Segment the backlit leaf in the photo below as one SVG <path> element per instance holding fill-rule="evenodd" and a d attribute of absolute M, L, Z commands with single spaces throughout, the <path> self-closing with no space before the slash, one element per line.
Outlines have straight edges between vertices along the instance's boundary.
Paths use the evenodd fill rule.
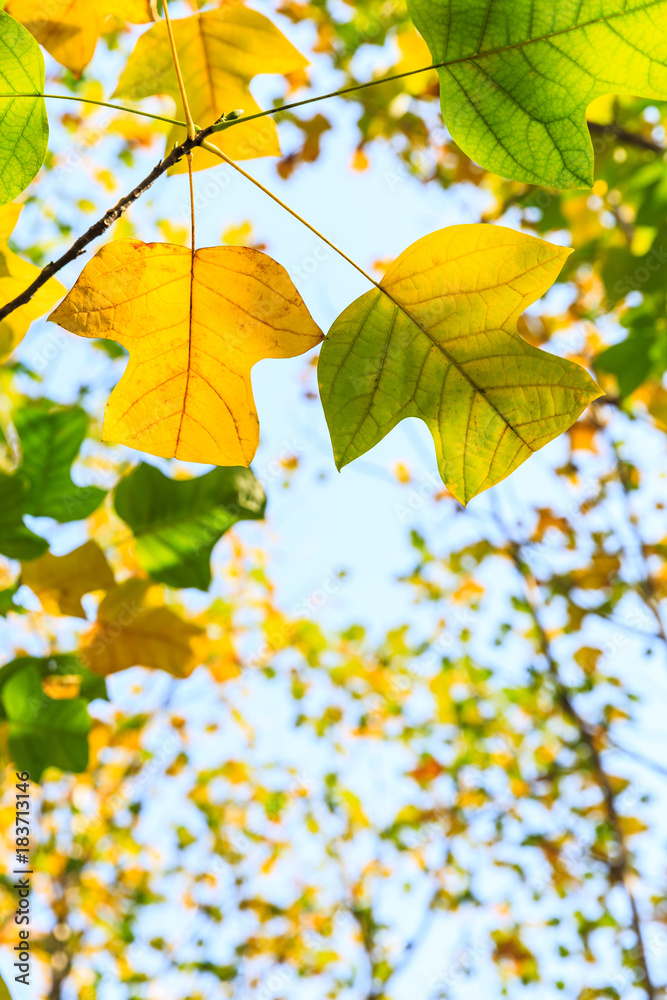
<path fill-rule="evenodd" d="M 409 13 L 429 46 L 435 64 L 446 63 L 439 69 L 442 110 L 446 125 L 461 149 L 485 168 L 514 179 L 557 188 L 591 187 L 593 180 L 593 149 L 586 123 L 586 109 L 593 100 L 607 94 L 632 94 L 646 98 L 667 99 L 667 0 L 583 0 L 575 2 L 520 0 L 408 0 Z"/>
<path fill-rule="evenodd" d="M 77 486 L 72 480 L 70 470 L 86 435 L 89 416 L 79 407 L 58 407 L 46 400 L 26 403 L 14 412 L 13 418 L 21 443 L 23 459 L 21 469 L 30 486 L 24 510 L 31 515 L 51 517 L 62 523 L 84 519 L 100 506 L 105 496 L 104 490 L 94 486 Z"/>
<path fill-rule="evenodd" d="M 0 205 L 10 202 L 27 187 L 41 168 L 47 149 L 49 131 L 44 98 L 39 96 L 12 97 L 11 94 L 38 95 L 44 92 L 45 71 L 42 53 L 31 34 L 10 15 L 0 10 L 0 99 Z"/>
<path fill-rule="evenodd" d="M 80 653 L 82 660 L 95 673 L 104 676 L 135 666 L 159 668 L 177 677 L 187 677 L 199 661 L 196 642 L 205 634 L 203 629 L 182 619 L 170 609 L 160 605 L 151 605 L 149 595 L 152 585 L 148 580 L 130 579 L 109 592 L 99 606 L 97 622 L 92 630 L 85 638 Z"/>
<path fill-rule="evenodd" d="M 322 336 L 285 269 L 260 252 L 239 246 L 198 249 L 194 255 L 186 247 L 124 240 L 105 245 L 86 267 L 73 290 L 49 318 L 81 336 L 117 340 L 131 351 L 127 370 L 107 405 L 103 437 L 156 455 L 215 465 L 248 466 L 255 454 L 259 438 L 259 425 L 252 395 L 250 370 L 259 359 L 296 357 L 318 344 Z"/>
<path fill-rule="evenodd" d="M 91 540 L 64 556 L 55 556 L 47 552 L 40 558 L 24 564 L 22 572 L 22 581 L 39 597 L 45 612 L 86 618 L 81 602 L 82 596 L 93 591 L 111 589 L 115 584 L 114 577 L 104 554 L 95 541 Z"/>
<path fill-rule="evenodd" d="M 243 468 L 218 468 L 201 477 L 187 480 L 172 480 L 150 465 L 142 464 L 121 481 L 115 492 L 115 507 L 118 514 L 131 528 L 136 540 L 137 554 L 140 564 L 153 578 L 176 588 L 191 587 L 207 590 L 211 582 L 210 560 L 212 549 L 224 532 L 241 519 L 258 519 L 263 517 L 266 502 L 263 489 L 250 470 Z"/>
<path fill-rule="evenodd" d="M 195 121 L 201 128 L 211 124 L 223 114 L 238 109 L 251 116 L 261 110 L 249 91 L 249 85 L 254 76 L 263 73 L 287 73 L 302 69 L 308 62 L 268 18 L 254 10 L 235 4 L 229 4 L 172 22 L 191 112 Z M 158 22 L 140 37 L 117 86 L 114 97 L 138 101 L 155 94 L 167 94 L 175 100 L 182 116 L 180 96 L 165 22 Z M 280 155 L 277 127 L 269 116 L 213 135 L 210 141 L 235 159 Z M 220 159 L 203 150 L 195 150 L 194 165 L 197 169 L 219 165 Z M 185 139 L 185 131 L 175 126 L 168 139 L 167 148 Z M 182 171 L 188 168 L 184 160 L 176 169 Z"/>
<path fill-rule="evenodd" d="M 145 0 L 49 0 L 48 5 L 42 0 L 8 0 L 6 10 L 20 21 L 37 40 L 59 62 L 77 74 L 81 73 L 93 57 L 98 39 L 107 17 L 112 14 L 136 23 L 143 23 L 151 20 L 149 3 Z"/>
<path fill-rule="evenodd" d="M 402 254 L 382 279 L 381 290 L 372 290 L 357 300 L 337 319 L 323 345 L 318 369 L 322 399 L 339 469 L 372 448 L 404 417 L 420 417 L 434 436 L 440 473 L 448 489 L 463 503 L 506 477 L 533 453 L 564 431 L 601 392 L 586 372 L 576 364 L 548 354 L 525 343 L 517 333 L 516 322 L 525 309 L 549 289 L 570 251 L 528 236 L 488 224 L 451 227 L 421 239 Z"/>

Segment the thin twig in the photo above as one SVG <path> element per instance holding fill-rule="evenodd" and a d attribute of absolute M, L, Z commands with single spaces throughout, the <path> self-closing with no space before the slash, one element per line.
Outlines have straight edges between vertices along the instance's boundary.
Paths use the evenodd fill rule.
<path fill-rule="evenodd" d="M 238 118 L 236 125 L 289 111 L 337 97 L 343 97 L 376 86 L 439 69 L 449 64 L 442 63 L 383 77 L 342 88 L 334 91 L 282 105 Z M 31 93 L 13 93 L 11 94 L 0 94 L 0 98 L 28 98 L 41 97 L 46 99 L 67 100 L 94 105 L 153 119 L 186 128 L 188 123 L 182 121 L 117 104 L 67 94 Z M 588 120 L 587 125 L 592 134 L 605 136 L 611 134 L 623 144 L 658 153 L 665 153 L 666 147 L 646 137 L 629 131 L 615 124 L 602 124 Z"/>

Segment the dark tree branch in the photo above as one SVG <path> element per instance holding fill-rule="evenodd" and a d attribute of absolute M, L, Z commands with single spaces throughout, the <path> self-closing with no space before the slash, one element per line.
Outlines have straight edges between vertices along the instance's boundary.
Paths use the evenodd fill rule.
<path fill-rule="evenodd" d="M 198 132 L 195 137 L 186 140 L 155 166 L 151 172 L 130 192 L 118 201 L 114 207 L 108 210 L 104 216 L 92 225 L 60 258 L 47 264 L 33 282 L 20 294 L 0 308 L 0 322 L 14 311 L 29 302 L 37 291 L 53 276 L 83 253 L 88 245 L 105 234 L 109 227 L 120 218 L 127 209 L 150 188 L 157 179 L 173 166 L 185 155 L 198 146 L 219 128 L 214 124 Z"/>
<path fill-rule="evenodd" d="M 665 153 L 665 147 L 649 138 L 643 136 L 626 130 L 615 124 L 602 124 L 590 121 L 587 123 L 590 132 L 594 135 L 598 135 L 604 138 L 609 138 L 613 137 L 623 144 L 637 147 L 637 148 L 657 153 Z"/>

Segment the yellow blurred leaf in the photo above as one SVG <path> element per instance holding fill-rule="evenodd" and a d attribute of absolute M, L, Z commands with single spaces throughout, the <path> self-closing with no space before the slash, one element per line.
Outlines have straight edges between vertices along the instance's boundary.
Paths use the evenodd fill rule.
<path fill-rule="evenodd" d="M 438 721 L 445 724 L 456 724 L 458 720 L 451 695 L 450 690 L 452 678 L 448 673 L 442 672 L 432 679 L 429 686 L 434 696 L 436 703 Z"/>
<path fill-rule="evenodd" d="M 243 110 L 246 116 L 261 111 L 250 92 L 249 85 L 255 75 L 265 73 L 284 74 L 305 68 L 308 62 L 269 19 L 254 10 L 236 5 L 225 5 L 218 8 L 173 21 L 173 29 L 192 115 L 198 125 L 205 127 L 232 110 Z M 139 101 L 155 94 L 169 95 L 175 100 L 182 120 L 180 94 L 165 22 L 161 20 L 140 37 L 120 79 L 113 97 Z M 214 135 L 210 140 L 235 160 L 280 155 L 277 128 L 271 116 L 248 123 L 239 125 Z M 194 154 L 195 170 L 219 165 L 220 159 L 203 150 L 196 150 Z M 167 148 L 186 139 L 185 130 L 174 126 L 167 143 Z M 188 164 L 184 161 L 175 168 L 175 172 L 186 172 Z"/>
<path fill-rule="evenodd" d="M 367 828 L 371 825 L 362 807 L 360 800 L 357 795 L 348 790 L 342 790 L 340 794 L 348 815 L 351 824 L 355 826 Z"/>
<path fill-rule="evenodd" d="M 574 660 L 582 669 L 587 674 L 592 674 L 595 670 L 599 659 L 602 655 L 602 650 L 591 647 L 583 647 L 574 654 Z"/>
<path fill-rule="evenodd" d="M 634 817 L 621 816 L 618 820 L 619 826 L 624 837 L 630 837 L 645 831 L 648 830 L 648 826 L 640 820 Z"/>
<path fill-rule="evenodd" d="M 200 627 L 184 620 L 164 605 L 150 606 L 147 598 L 149 590 L 156 589 L 149 581 L 134 578 L 124 582 L 108 593 L 99 606 L 96 625 L 84 638 L 80 654 L 82 659 L 91 670 L 104 676 L 135 666 L 142 666 L 160 669 L 177 677 L 187 677 L 198 663 L 193 647 L 193 640 L 202 635 L 203 631 Z"/>
<path fill-rule="evenodd" d="M 22 582 L 32 589 L 39 598 L 45 611 L 51 614 L 59 614 L 86 618 L 81 602 L 82 595 L 99 590 L 108 590 L 115 585 L 114 577 L 103 552 L 95 541 L 90 540 L 70 553 L 60 557 L 47 553 L 39 558 L 22 564 Z"/>
<path fill-rule="evenodd" d="M 54 700 L 68 700 L 78 697 L 80 692 L 82 680 L 81 675 L 54 675 L 43 678 L 41 683 L 42 689 L 47 696 Z"/>
<path fill-rule="evenodd" d="M 5 10 L 22 23 L 55 59 L 76 74 L 80 74 L 93 57 L 98 39 L 108 16 L 113 15 L 137 23 L 144 23 L 152 19 L 148 0 L 49 0 L 48 4 L 41 0 L 8 0 Z"/>
<path fill-rule="evenodd" d="M 255 454 L 259 438 L 259 424 L 252 394 L 250 372 L 255 363 L 265 358 L 296 357 L 318 344 L 323 337 L 284 268 L 263 253 L 243 247 L 220 247 L 197 250 L 194 255 L 186 247 L 126 240 L 108 244 L 89 262 L 72 291 L 50 318 L 79 336 L 117 340 L 130 350 L 130 364 L 107 406 L 103 437 L 156 455 L 225 466 L 248 466 Z"/>
<path fill-rule="evenodd" d="M 41 269 L 12 251 L 7 242 L 18 220 L 22 206 L 13 204 L 0 207 L 0 302 L 7 303 L 26 289 L 38 275 Z M 65 295 L 66 290 L 56 278 L 51 278 L 33 297 L 29 303 L 16 310 L 0 323 L 0 363 L 4 361 L 24 337 L 31 323 L 53 307 L 59 299 Z"/>

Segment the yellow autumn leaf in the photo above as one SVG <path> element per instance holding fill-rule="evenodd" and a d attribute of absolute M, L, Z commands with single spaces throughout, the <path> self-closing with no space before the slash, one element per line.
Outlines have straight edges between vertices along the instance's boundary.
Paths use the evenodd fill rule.
<path fill-rule="evenodd" d="M 323 337 L 284 268 L 262 253 L 245 247 L 217 247 L 197 250 L 194 255 L 186 247 L 126 240 L 108 244 L 88 263 L 74 288 L 49 319 L 80 336 L 117 340 L 130 350 L 130 364 L 107 406 L 103 437 L 163 457 L 226 466 L 248 466 L 255 454 L 259 438 L 259 424 L 252 394 L 250 372 L 254 364 L 263 359 L 296 357 L 316 345 Z"/>
<path fill-rule="evenodd" d="M 443 671 L 435 676 L 430 682 L 429 686 L 434 697 L 436 705 L 436 712 L 438 721 L 444 724 L 456 724 L 458 721 L 456 710 L 451 694 L 452 678 L 450 674 Z"/>
<path fill-rule="evenodd" d="M 648 398 L 647 407 L 650 414 L 661 429 L 667 431 L 667 390 L 660 385 L 652 385 L 648 393 Z"/>
<path fill-rule="evenodd" d="M 49 0 L 48 5 L 42 0 L 8 0 L 4 9 L 24 25 L 41 45 L 60 63 L 76 74 L 80 74 L 93 57 L 98 39 L 108 16 L 113 15 L 135 23 L 145 23 L 152 20 L 148 0 Z"/>
<path fill-rule="evenodd" d="M 304 68 L 309 63 L 268 18 L 254 10 L 236 5 L 224 5 L 218 8 L 173 21 L 173 30 L 191 112 L 195 122 L 202 127 L 212 124 L 224 113 L 242 109 L 245 115 L 253 115 L 261 110 L 249 91 L 252 78 L 261 73 L 287 74 Z M 161 20 L 140 37 L 117 86 L 114 97 L 138 101 L 153 95 L 168 95 L 174 99 L 182 117 L 182 105 L 166 25 Z M 210 141 L 235 160 L 280 155 L 277 127 L 271 117 L 266 117 L 239 125 L 212 136 Z M 205 150 L 195 150 L 194 169 L 219 166 L 220 159 Z M 168 139 L 167 148 L 186 139 L 185 131 L 175 126 Z M 188 170 L 184 160 L 175 168 L 175 172 Z"/>
<path fill-rule="evenodd" d="M 501 227 L 480 224 L 449 227 L 420 239 L 400 255 L 377 287 L 359 298 L 336 319 L 322 347 L 318 370 L 322 401 L 339 469 L 369 451 L 404 418 L 417 417 L 426 423 L 434 439 L 439 470 L 446 486 L 462 504 L 504 479 L 536 451 L 567 429 L 591 401 L 603 393 L 582 367 L 527 344 L 516 331 L 521 314 L 551 287 L 571 250 Z"/>
<path fill-rule="evenodd" d="M 203 628 L 184 620 L 172 610 L 159 603 L 161 590 L 149 581 L 133 578 L 112 589 L 99 605 L 96 624 L 85 637 L 79 654 L 84 663 L 95 673 L 105 676 L 135 666 L 141 666 L 161 669 L 179 678 L 188 677 L 198 663 L 194 646 L 195 640 L 203 634 Z"/>
<path fill-rule="evenodd" d="M 45 611 L 51 614 L 60 614 L 82 618 L 86 617 L 81 602 L 82 595 L 99 590 L 107 591 L 115 585 L 114 577 L 103 552 L 95 541 L 90 540 L 68 554 L 60 557 L 47 553 L 37 559 L 23 563 L 21 580 L 38 596 Z"/>
<path fill-rule="evenodd" d="M 18 220 L 22 206 L 13 204 L 0 207 L 0 303 L 9 302 L 24 290 L 40 274 L 40 268 L 12 251 L 7 242 Z M 53 307 L 66 293 L 64 286 L 53 277 L 33 296 L 30 302 L 16 310 L 0 322 L 0 363 L 4 362 L 21 341 L 30 327 L 31 323 Z"/>
<path fill-rule="evenodd" d="M 397 34 L 396 39 L 401 55 L 401 59 L 392 69 L 392 74 L 409 73 L 414 73 L 414 76 L 408 76 L 400 83 L 405 92 L 415 96 L 421 96 L 426 89 L 438 83 L 436 69 L 429 72 L 415 72 L 433 63 L 428 46 L 422 37 L 415 29 L 411 27 Z"/>

